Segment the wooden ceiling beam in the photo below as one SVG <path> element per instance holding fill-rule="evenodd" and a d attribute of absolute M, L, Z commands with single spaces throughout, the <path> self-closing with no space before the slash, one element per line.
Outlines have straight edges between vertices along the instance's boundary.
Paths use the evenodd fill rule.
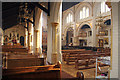
<path fill-rule="evenodd" d="M 30 4 L 32 4 L 39 8 L 48 14 L 48 10 L 44 7 L 38 3 L 34 2 L 32 3 Z"/>

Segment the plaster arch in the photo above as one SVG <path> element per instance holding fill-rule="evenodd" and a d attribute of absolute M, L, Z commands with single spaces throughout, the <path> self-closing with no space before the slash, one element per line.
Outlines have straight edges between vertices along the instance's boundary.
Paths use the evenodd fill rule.
<path fill-rule="evenodd" d="M 89 22 L 85 22 L 81 23 L 77 29 L 77 37 L 79 34 L 79 32 L 82 27 L 82 26 L 86 24 L 86 25 L 90 26 L 90 27 L 92 31 L 92 27 L 91 27 Z"/>
<path fill-rule="evenodd" d="M 64 37 L 66 37 L 66 36 L 68 29 L 72 28 L 73 30 L 74 31 L 73 27 L 69 26 L 70 27 L 66 27 L 64 30 L 64 35 L 65 33 Z"/>
<path fill-rule="evenodd" d="M 110 21 L 108 26 L 111 26 L 111 19 L 107 19 L 105 20 L 104 21 L 104 25 L 105 23 L 105 22 Z"/>
<path fill-rule="evenodd" d="M 103 19 L 104 21 L 104 22 L 108 20 L 111 20 L 111 16 L 108 16 Z"/>
<path fill-rule="evenodd" d="M 57 2 L 55 3 L 51 3 L 52 7 L 51 5 L 50 17 L 51 16 L 50 18 L 51 22 L 59 22 L 59 13 L 61 2 Z"/>
<path fill-rule="evenodd" d="M 34 29 L 37 30 L 39 30 L 40 27 L 38 27 L 42 24 L 40 24 L 41 22 L 40 18 L 41 20 L 41 16 L 42 10 L 37 7 L 35 9 L 35 25 Z"/>

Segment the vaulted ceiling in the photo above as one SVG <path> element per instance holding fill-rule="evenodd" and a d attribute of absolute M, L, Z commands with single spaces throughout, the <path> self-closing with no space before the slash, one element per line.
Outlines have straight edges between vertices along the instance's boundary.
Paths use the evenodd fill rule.
<path fill-rule="evenodd" d="M 18 19 L 19 11 L 19 7 L 21 3 L 24 4 L 23 2 L 3 2 L 2 5 L 2 26 L 3 30 L 4 30 L 18 24 L 19 23 L 19 19 L 18 21 L 19 17 Z M 50 11 L 48 10 L 50 6 L 49 5 L 50 2 L 42 2 L 36 3 L 38 2 L 34 3 L 36 2 L 28 2 L 28 8 L 32 10 L 34 10 L 35 6 L 36 6 L 42 9 L 47 12 L 47 10 Z M 75 5 L 79 3 L 80 2 L 63 2 L 63 4 L 62 11 L 66 10 Z"/>

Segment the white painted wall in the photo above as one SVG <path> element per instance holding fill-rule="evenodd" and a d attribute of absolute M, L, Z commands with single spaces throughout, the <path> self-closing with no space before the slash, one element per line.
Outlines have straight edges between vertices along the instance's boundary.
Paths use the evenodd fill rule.
<path fill-rule="evenodd" d="M 74 35 L 73 40 L 76 40 L 77 42 L 76 46 L 77 45 L 79 45 L 79 38 L 74 38 L 79 35 L 79 31 L 82 26 L 82 25 L 86 24 L 90 26 L 92 31 L 92 37 L 87 38 L 89 44 L 86 46 L 93 46 L 97 47 L 98 43 L 97 45 L 97 42 L 99 38 L 100 37 L 96 37 L 97 31 L 95 24 L 96 23 L 96 19 L 100 14 L 101 7 L 101 3 L 100 2 L 96 2 L 93 4 L 90 2 L 82 2 L 72 7 L 67 10 L 66 9 L 63 13 L 63 17 L 62 32 L 62 36 L 63 40 L 62 41 L 62 45 L 66 45 L 66 34 L 67 30 L 69 27 L 73 27 L 74 31 Z M 90 16 L 87 18 L 82 19 L 78 18 L 80 17 L 80 11 L 82 7 L 83 7 L 85 6 L 89 7 L 90 11 L 90 15 L 89 13 Z M 66 18 L 69 13 L 71 13 L 73 16 L 74 14 L 73 19 L 74 19 L 73 22 L 70 23 L 66 23 Z M 111 19 L 111 13 L 110 11 L 106 13 L 103 13 L 100 15 L 105 16 L 104 19 L 105 20 Z M 111 39 L 109 35 L 108 39 L 109 37 L 109 44 L 104 46 L 105 47 L 110 47 L 111 42 L 110 38 Z M 102 37 L 103 39 L 105 38 L 103 37 Z"/>

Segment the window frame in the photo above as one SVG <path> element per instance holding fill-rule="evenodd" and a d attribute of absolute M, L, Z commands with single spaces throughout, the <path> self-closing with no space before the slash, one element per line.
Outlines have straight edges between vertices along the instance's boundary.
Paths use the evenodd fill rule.
<path fill-rule="evenodd" d="M 83 6 L 80 10 L 79 15 L 81 16 L 78 18 L 82 19 L 87 18 L 90 16 L 90 8 L 87 6 Z"/>

